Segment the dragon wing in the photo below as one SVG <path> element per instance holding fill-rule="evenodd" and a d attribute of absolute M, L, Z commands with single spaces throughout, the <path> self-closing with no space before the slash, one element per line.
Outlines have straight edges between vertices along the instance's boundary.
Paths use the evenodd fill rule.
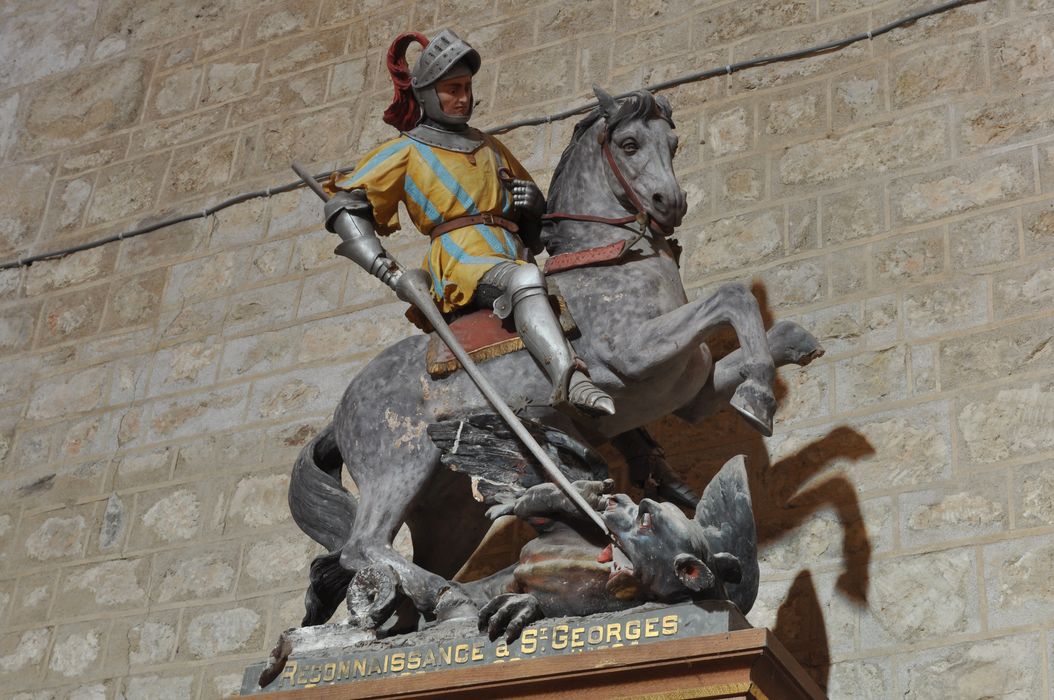
<path fill-rule="evenodd" d="M 759 568 L 757 560 L 757 535 L 744 457 L 740 455 L 729 460 L 707 486 L 697 506 L 695 518 L 702 527 L 708 545 L 712 554 L 729 553 L 738 559 L 742 568 L 742 576 L 739 583 L 724 582 L 729 598 L 746 615 L 755 601 L 759 585 Z"/>

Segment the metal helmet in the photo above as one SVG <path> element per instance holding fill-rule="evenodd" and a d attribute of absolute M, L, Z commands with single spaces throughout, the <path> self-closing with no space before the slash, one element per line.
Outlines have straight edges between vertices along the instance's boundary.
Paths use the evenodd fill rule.
<path fill-rule="evenodd" d="M 459 127 L 466 124 L 471 116 L 471 104 L 468 116 L 454 116 L 444 114 L 434 85 L 463 64 L 473 76 L 479 69 L 482 61 L 478 52 L 462 40 L 452 30 L 444 29 L 430 40 L 418 58 L 411 72 L 411 86 L 415 97 L 427 118 L 444 126 Z"/>

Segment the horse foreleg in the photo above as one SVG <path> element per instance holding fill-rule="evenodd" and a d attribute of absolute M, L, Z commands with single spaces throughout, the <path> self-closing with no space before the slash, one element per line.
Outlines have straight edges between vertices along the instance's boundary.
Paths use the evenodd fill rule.
<path fill-rule="evenodd" d="M 625 377 L 638 380 L 645 379 L 664 364 L 697 349 L 721 325 L 730 324 L 736 332 L 744 358 L 738 365 L 741 380 L 729 402 L 763 434 L 771 435 L 771 420 L 776 406 L 772 391 L 774 367 L 757 301 L 751 292 L 742 284 L 728 283 L 718 288 L 712 296 L 689 303 L 644 323 L 637 330 L 635 342 L 612 353 L 611 365 Z"/>
<path fill-rule="evenodd" d="M 713 413 L 730 400 L 742 380 L 743 366 L 745 359 L 742 349 L 737 349 L 714 364 L 712 373 L 704 387 L 694 399 L 675 411 L 675 415 L 689 422 L 695 423 Z M 789 321 L 778 321 L 766 334 L 770 353 L 776 367 L 792 364 L 804 366 L 824 354 L 824 350 L 817 339 L 797 323 Z"/>

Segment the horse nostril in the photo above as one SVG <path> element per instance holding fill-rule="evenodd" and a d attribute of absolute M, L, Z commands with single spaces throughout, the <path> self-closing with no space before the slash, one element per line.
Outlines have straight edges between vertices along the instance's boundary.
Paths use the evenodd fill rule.
<path fill-rule="evenodd" d="M 665 199 L 661 193 L 655 193 L 653 196 L 653 201 L 656 206 L 660 209 L 664 207 L 666 202 Z"/>

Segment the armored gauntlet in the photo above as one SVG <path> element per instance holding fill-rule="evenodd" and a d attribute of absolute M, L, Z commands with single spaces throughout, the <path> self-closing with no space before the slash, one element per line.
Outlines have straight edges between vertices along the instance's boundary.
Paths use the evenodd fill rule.
<path fill-rule="evenodd" d="M 363 190 L 354 190 L 349 192 L 343 191 L 338 192 L 325 203 L 326 229 L 339 235 L 342 241 L 333 252 L 350 259 L 394 290 L 400 273 L 397 266 L 384 249 L 376 233 L 372 215 L 372 210 Z"/>

